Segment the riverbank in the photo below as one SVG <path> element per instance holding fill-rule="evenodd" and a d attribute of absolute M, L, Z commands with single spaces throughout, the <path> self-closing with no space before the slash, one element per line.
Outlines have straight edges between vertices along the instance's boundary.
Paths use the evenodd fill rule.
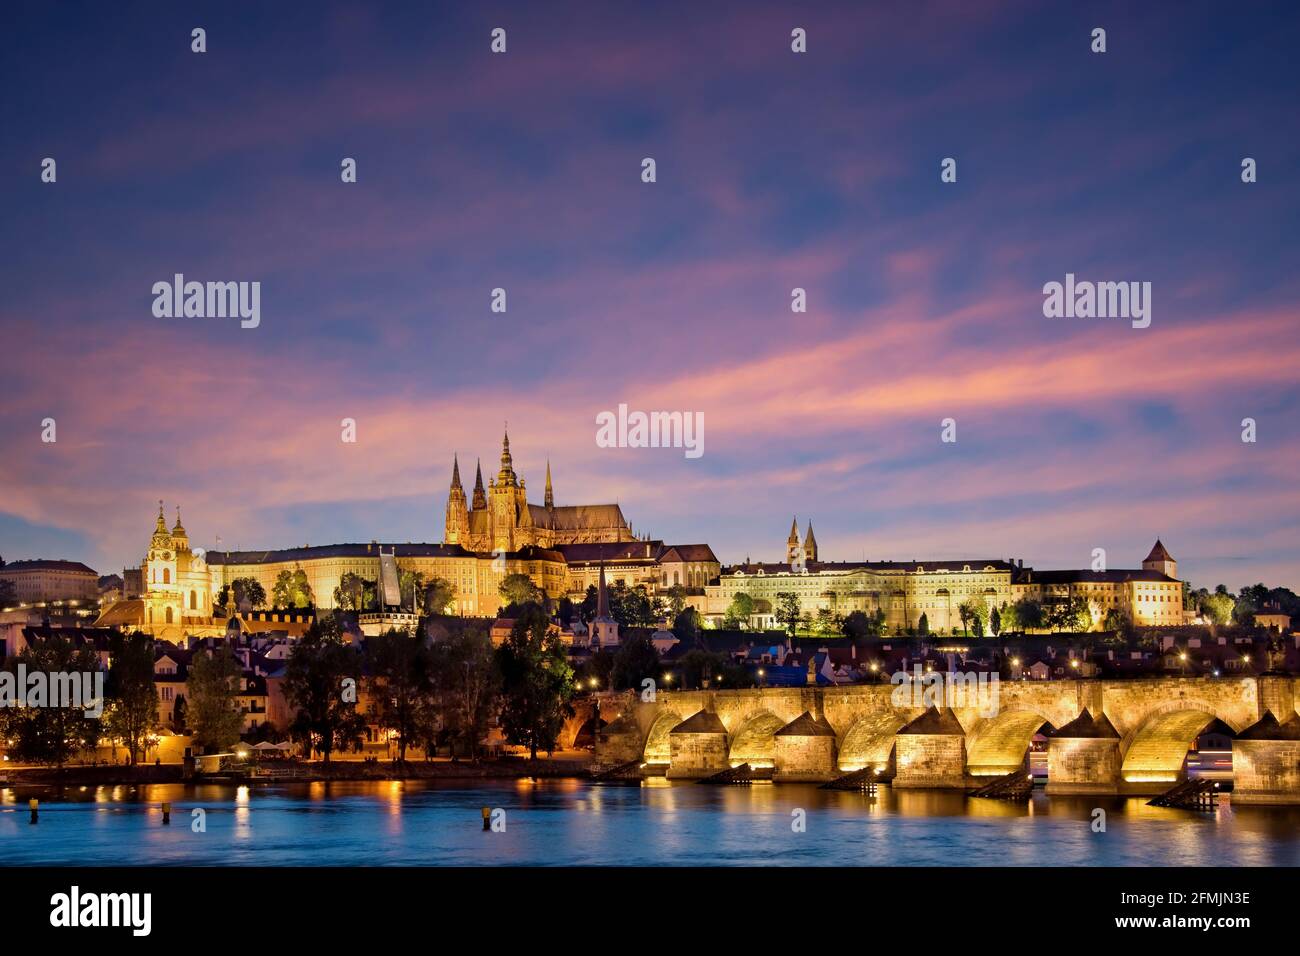
<path fill-rule="evenodd" d="M 562 757 L 548 758 L 504 757 L 474 761 L 453 761 L 445 758 L 428 761 L 385 761 L 279 762 L 253 767 L 246 771 L 216 774 L 195 774 L 187 779 L 180 764 L 126 766 L 120 765 L 15 768 L 0 775 L 0 786 L 19 787 L 46 787 L 159 784 L 188 782 L 239 783 L 253 786 L 291 782 L 329 781 L 438 780 L 509 778 L 566 778 L 585 779 L 590 777 L 591 755 L 566 754 Z"/>

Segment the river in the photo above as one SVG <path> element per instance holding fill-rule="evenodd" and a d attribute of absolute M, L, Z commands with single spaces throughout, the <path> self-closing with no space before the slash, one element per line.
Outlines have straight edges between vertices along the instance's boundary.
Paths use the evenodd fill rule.
<path fill-rule="evenodd" d="M 1213 813 L 1151 808 L 1142 799 L 1050 797 L 1038 790 L 1028 804 L 1015 804 L 938 791 L 893 791 L 884 786 L 876 797 L 799 785 L 707 786 L 658 780 L 639 786 L 611 786 L 572 779 L 433 782 L 426 781 L 295 783 L 271 786 L 185 785 L 70 787 L 60 791 L 0 788 L 0 865 L 684 865 L 1018 866 L 1300 865 L 1300 809 L 1231 808 L 1226 801 Z M 483 833 L 480 807 L 504 809 L 504 831 Z M 27 799 L 41 797 L 39 823 L 30 825 Z M 1094 830 L 1094 810 L 1105 810 L 1105 832 Z M 164 826 L 158 806 L 172 803 L 171 825 Z M 196 809 L 202 810 L 203 831 L 195 832 Z"/>

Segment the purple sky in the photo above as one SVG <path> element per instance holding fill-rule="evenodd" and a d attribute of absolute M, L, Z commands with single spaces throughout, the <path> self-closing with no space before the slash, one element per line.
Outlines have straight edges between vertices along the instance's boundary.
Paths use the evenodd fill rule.
<path fill-rule="evenodd" d="M 363 10 L 357 4 L 13 5 L 0 32 L 0 216 L 4 398 L 0 406 L 0 555 L 68 558 L 111 572 L 142 558 L 159 497 L 180 505 L 195 544 L 267 548 L 361 540 L 440 540 L 453 450 L 469 480 L 476 455 L 495 473 L 503 420 L 509 420 L 516 467 L 539 502 L 549 455 L 558 504 L 618 500 L 637 531 L 672 541 L 708 541 L 723 561 L 781 558 L 792 514 L 814 521 L 823 559 L 1019 557 L 1038 567 L 1087 567 L 1093 547 L 1106 547 L 1111 566 L 1136 566 L 1159 534 L 1195 585 L 1300 585 L 1300 314 L 1296 6 L 1257 4 L 1247 16 L 1221 3 L 953 3 L 914 4 L 508 4 Z M 261 327 L 242 330 L 235 319 L 155 319 L 150 287 L 180 271 L 190 279 L 261 281 Z M 598 449 L 594 416 L 618 406 L 705 413 L 705 456 L 688 461 L 678 449 Z M 1043 283 L 1078 278 L 1152 282 L 1153 321 L 1043 318 Z M 208 53 L 190 53 L 191 27 L 208 29 Z M 808 314 L 790 313 L 793 286 L 808 289 Z M 359 182 L 340 183 L 342 157 L 357 158 Z M 489 52 L 490 29 L 507 29 L 508 53 Z M 808 30 L 808 54 L 790 52 L 791 28 Z M 341 418 L 358 420 L 358 444 L 340 442 Z M 957 158 L 958 182 L 940 183 L 940 159 Z M 508 313 L 489 312 L 491 289 L 507 289 Z M 957 443 L 940 443 L 940 419 L 957 419 Z M 1108 29 L 1106 54 L 1089 52 L 1094 26 Z M 40 183 L 40 161 L 57 159 L 58 183 Z M 1259 182 L 1240 182 L 1244 156 L 1258 160 Z M 658 182 L 639 181 L 644 156 L 657 159 Z M 1258 443 L 1240 441 L 1242 418 L 1258 421 Z M 40 442 L 44 417 L 57 419 L 58 443 Z"/>

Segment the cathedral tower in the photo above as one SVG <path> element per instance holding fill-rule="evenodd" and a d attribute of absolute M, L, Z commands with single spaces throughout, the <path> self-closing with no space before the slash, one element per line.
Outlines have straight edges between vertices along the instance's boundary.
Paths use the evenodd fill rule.
<path fill-rule="evenodd" d="M 458 457 L 454 456 L 453 473 L 446 508 L 445 540 L 447 544 L 462 544 L 469 530 L 468 508 L 458 469 Z"/>
<path fill-rule="evenodd" d="M 548 458 L 547 462 L 545 487 L 544 496 L 544 507 L 549 511 L 554 510 L 554 500 L 552 484 L 550 464 Z"/>
<path fill-rule="evenodd" d="M 818 561 L 817 550 L 817 544 L 815 539 L 811 519 L 808 524 L 804 542 L 804 553 L 805 561 L 810 563 Z"/>
<path fill-rule="evenodd" d="M 787 560 L 792 565 L 799 562 L 801 557 L 801 553 L 799 537 L 797 527 L 797 515 L 792 520 L 792 524 L 789 536 L 787 540 Z"/>
<path fill-rule="evenodd" d="M 517 476 L 514 472 L 509 444 L 508 431 L 503 436 L 503 444 L 500 462 L 500 469 L 494 482 L 490 484 L 490 520 L 492 531 L 492 547 L 494 551 L 511 552 L 515 551 L 514 532 L 519 516 L 518 500 L 521 490 Z"/>

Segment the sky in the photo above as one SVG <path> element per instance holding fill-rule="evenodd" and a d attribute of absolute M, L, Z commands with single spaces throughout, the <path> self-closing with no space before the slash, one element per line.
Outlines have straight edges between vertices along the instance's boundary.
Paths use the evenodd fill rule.
<path fill-rule="evenodd" d="M 823 560 L 1018 558 L 1038 568 L 1088 567 L 1100 547 L 1110 567 L 1136 567 L 1159 535 L 1194 586 L 1300 586 L 1300 252 L 1299 9 L 1296 4 L 1017 2 L 797 3 L 6 4 L 0 15 L 0 372 L 0 556 L 80 559 L 105 574 L 142 560 L 160 499 L 181 512 L 195 546 L 263 549 L 351 541 L 441 541 L 453 453 L 470 482 L 476 457 L 494 475 L 507 420 L 515 466 L 539 503 L 548 458 L 558 504 L 618 501 L 639 535 L 710 544 L 723 562 L 783 559 L 791 518 L 813 523 Z M 179 273 L 195 281 L 260 281 L 261 321 L 154 316 L 152 286 Z M 1151 320 L 1044 317 L 1043 286 L 1070 273 L 1082 280 L 1151 282 Z M 619 407 L 704 414 L 704 450 L 597 447 L 596 416 Z M 191 53 L 192 28 L 206 29 L 207 53 Z M 357 160 L 357 183 L 341 182 L 342 158 Z M 957 182 L 940 182 L 943 158 L 956 159 Z M 1242 158 L 1256 159 L 1258 181 L 1242 183 Z M 807 312 L 791 312 L 792 288 L 806 289 Z M 506 29 L 506 53 L 490 52 L 493 28 Z M 506 289 L 507 312 L 491 312 L 492 289 Z M 791 52 L 793 28 L 806 30 L 807 53 Z M 41 182 L 43 158 L 56 159 L 57 182 Z M 1091 52 L 1093 28 L 1106 29 L 1106 53 Z M 356 420 L 357 442 L 341 441 L 342 419 Z M 642 182 L 643 158 L 656 160 L 656 182 Z M 1255 420 L 1256 442 L 1242 442 L 1243 418 Z"/>

